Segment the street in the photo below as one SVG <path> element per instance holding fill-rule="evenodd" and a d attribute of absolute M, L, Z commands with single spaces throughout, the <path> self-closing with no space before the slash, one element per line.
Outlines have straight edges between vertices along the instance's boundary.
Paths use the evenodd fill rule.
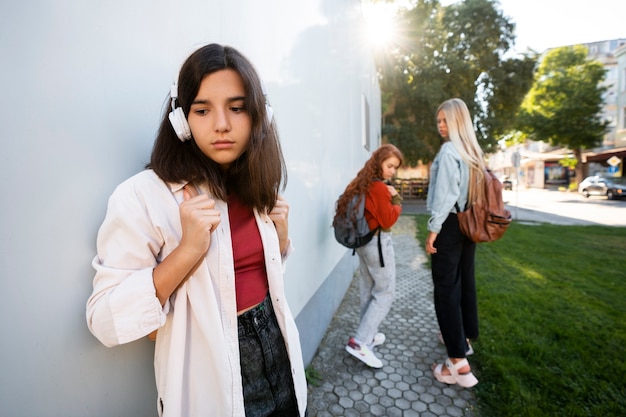
<path fill-rule="evenodd" d="M 503 197 L 506 207 L 510 210 L 514 220 L 534 222 L 544 222 L 558 224 L 593 224 L 626 227 L 626 200 L 609 200 L 605 197 L 592 197 L 586 198 L 576 192 L 568 192 L 553 190 L 537 189 L 503 190 Z"/>

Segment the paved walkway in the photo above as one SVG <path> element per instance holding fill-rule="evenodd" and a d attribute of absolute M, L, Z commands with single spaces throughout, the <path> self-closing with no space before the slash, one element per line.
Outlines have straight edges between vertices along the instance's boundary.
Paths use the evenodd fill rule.
<path fill-rule="evenodd" d="M 379 328 L 388 337 L 384 344 L 375 348 L 384 365 L 381 369 L 370 368 L 347 353 L 344 346 L 358 325 L 358 274 L 353 280 L 327 331 L 310 366 L 320 375 L 319 383 L 309 388 L 309 417 L 354 416 L 418 417 L 473 417 L 477 415 L 472 390 L 440 383 L 434 379 L 430 368 L 433 363 L 445 360 L 446 356 L 445 348 L 437 340 L 438 327 L 434 311 L 432 282 L 430 270 L 426 265 L 427 257 L 422 247 L 415 238 L 416 227 L 412 216 L 401 216 L 392 229 L 397 271 L 396 298 L 390 312 Z"/>

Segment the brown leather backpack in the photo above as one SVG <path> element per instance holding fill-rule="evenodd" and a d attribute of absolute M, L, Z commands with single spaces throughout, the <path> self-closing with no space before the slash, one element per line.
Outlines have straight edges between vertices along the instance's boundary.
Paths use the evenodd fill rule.
<path fill-rule="evenodd" d="M 456 206 L 458 222 L 461 230 L 464 234 L 474 242 L 478 243 L 495 241 L 503 236 L 511 223 L 512 219 L 511 213 L 504 208 L 504 204 L 502 196 L 502 184 L 491 171 L 486 170 L 484 177 L 485 196 L 483 201 L 475 203 L 465 210 L 461 212 L 457 202 Z"/>

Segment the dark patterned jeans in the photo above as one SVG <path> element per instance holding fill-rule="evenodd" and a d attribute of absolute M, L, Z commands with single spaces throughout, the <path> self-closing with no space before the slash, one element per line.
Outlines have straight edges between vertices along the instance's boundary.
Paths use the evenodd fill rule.
<path fill-rule="evenodd" d="M 284 340 L 276 319 L 269 295 L 260 305 L 238 317 L 238 324 L 240 359 L 246 417 L 297 417 L 299 413 L 294 389 L 290 363 Z"/>

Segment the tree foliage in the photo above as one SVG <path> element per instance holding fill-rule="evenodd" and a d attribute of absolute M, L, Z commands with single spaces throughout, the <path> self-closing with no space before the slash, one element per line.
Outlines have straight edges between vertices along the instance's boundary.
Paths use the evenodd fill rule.
<path fill-rule="evenodd" d="M 435 122 L 436 108 L 445 100 L 455 97 L 465 100 L 474 116 L 477 134 L 485 151 L 491 150 L 498 138 L 512 127 L 515 115 L 524 96 L 532 84 L 532 75 L 537 59 L 533 53 L 514 58 L 503 58 L 514 42 L 514 24 L 497 9 L 495 0 L 467 0 L 444 7 L 436 0 L 418 0 L 412 8 L 404 11 L 400 16 L 399 30 L 403 35 L 402 39 L 384 54 L 377 57 L 383 97 L 383 134 L 387 140 L 400 148 L 409 164 L 431 161 L 439 148 L 440 141 Z"/>
<path fill-rule="evenodd" d="M 566 47 L 556 48 L 546 53 L 535 75 L 534 84 L 522 104 L 519 114 L 519 128 L 535 140 L 548 141 L 551 145 L 566 147 L 573 151 L 577 161 L 580 162 L 582 149 L 590 149 L 600 145 L 609 123 L 602 119 L 601 112 L 604 101 L 603 96 L 607 88 L 601 85 L 605 78 L 605 70 L 600 62 L 587 59 L 588 51 L 584 45 Z M 579 162 L 576 171 L 578 181 L 582 180 L 582 166 Z"/>

